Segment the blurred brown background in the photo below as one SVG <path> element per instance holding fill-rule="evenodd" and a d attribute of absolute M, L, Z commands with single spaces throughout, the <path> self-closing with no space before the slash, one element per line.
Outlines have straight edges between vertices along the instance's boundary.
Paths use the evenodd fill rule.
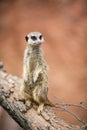
<path fill-rule="evenodd" d="M 0 0 L 0 61 L 4 61 L 4 67 L 8 73 L 22 77 L 22 69 L 23 55 L 26 45 L 25 38 L 24 40 L 25 35 L 32 31 L 38 31 L 42 32 L 45 38 L 45 43 L 43 44 L 44 54 L 46 59 L 49 66 L 49 99 L 55 103 L 58 103 L 60 100 L 66 103 L 73 103 L 73 104 L 81 102 L 87 102 L 87 0 L 14 0 L 16 1 L 8 0 Z M 0 130 L 16 130 L 21 128 L 7 115 L 7 114 L 1 107 L 0 109 Z M 69 114 L 56 110 L 59 117 L 60 117 L 71 123 L 81 125 L 81 123 L 79 122 Z M 86 112 L 76 108 L 70 109 L 77 114 L 83 119 L 87 121 L 87 114 Z M 55 95 L 57 98 L 56 100 Z"/>

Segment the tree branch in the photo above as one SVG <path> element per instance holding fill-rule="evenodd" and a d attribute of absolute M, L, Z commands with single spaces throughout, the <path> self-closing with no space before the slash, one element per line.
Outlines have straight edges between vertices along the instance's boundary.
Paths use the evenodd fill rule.
<path fill-rule="evenodd" d="M 75 126 L 68 123 L 56 116 L 56 115 L 52 108 L 48 106 L 47 105 L 41 115 L 38 115 L 36 110 L 37 106 L 36 107 L 35 103 L 31 109 L 28 109 L 26 105 L 25 105 L 23 101 L 19 101 L 20 96 L 19 91 L 19 89 L 21 85 L 21 79 L 15 76 L 10 75 L 2 71 L 0 71 L 0 104 L 9 114 L 23 129 L 28 130 L 81 130 L 81 127 L 79 126 Z"/>

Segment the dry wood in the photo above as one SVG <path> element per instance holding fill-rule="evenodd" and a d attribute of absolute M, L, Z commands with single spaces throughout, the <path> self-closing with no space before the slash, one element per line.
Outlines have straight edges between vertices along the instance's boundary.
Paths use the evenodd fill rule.
<path fill-rule="evenodd" d="M 19 87 L 20 89 L 21 83 L 21 79 L 15 76 L 13 76 L 2 71 L 0 71 L 0 104 L 9 114 L 23 129 L 28 130 L 82 130 L 80 126 L 76 126 L 68 123 L 56 116 L 56 115 L 52 108 L 48 106 L 47 105 L 41 115 L 38 115 L 36 110 L 37 106 L 36 107 L 35 103 L 31 109 L 28 109 L 24 102 L 19 100 L 20 98 Z"/>

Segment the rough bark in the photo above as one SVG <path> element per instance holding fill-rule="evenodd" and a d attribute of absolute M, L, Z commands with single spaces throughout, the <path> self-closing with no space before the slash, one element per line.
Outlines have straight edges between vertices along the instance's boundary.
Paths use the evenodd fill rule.
<path fill-rule="evenodd" d="M 80 126 L 76 126 L 68 123 L 56 116 L 56 115 L 52 108 L 48 106 L 45 107 L 44 110 L 41 115 L 38 115 L 36 109 L 37 109 L 37 105 L 36 107 L 35 103 L 31 109 L 28 109 L 24 102 L 19 100 L 20 98 L 19 87 L 20 89 L 21 83 L 21 79 L 15 76 L 13 76 L 2 71 L 0 71 L 0 104 L 8 113 L 23 129 L 28 130 L 82 130 Z"/>

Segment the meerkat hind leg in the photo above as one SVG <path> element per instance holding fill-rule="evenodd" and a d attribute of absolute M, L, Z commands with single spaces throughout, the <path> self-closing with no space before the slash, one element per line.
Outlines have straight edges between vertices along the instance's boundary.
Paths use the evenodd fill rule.
<path fill-rule="evenodd" d="M 40 103 L 37 111 L 39 115 L 40 115 L 44 108 L 44 103 L 41 103 L 41 105 Z"/>
<path fill-rule="evenodd" d="M 25 92 L 23 90 L 22 93 L 25 101 L 25 105 L 29 108 L 33 107 L 32 106 L 32 103 L 31 96 Z"/>

